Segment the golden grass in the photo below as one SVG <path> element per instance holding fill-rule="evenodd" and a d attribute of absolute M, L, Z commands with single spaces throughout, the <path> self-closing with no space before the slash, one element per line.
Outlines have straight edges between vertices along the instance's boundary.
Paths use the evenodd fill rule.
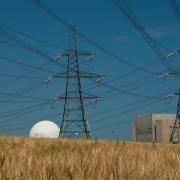
<path fill-rule="evenodd" d="M 78 140 L 61 140 L 39 139 L 8 137 L 0 137 L 0 179 L 25 180 L 29 179 L 36 180 L 52 180 L 56 179 L 61 180 L 65 179 L 72 180 L 115 180 L 113 179 L 122 180 L 134 179 L 139 180 L 144 179 L 173 180 L 180 179 L 180 145 L 151 144 L 141 143 L 131 143 L 114 141 Z"/>

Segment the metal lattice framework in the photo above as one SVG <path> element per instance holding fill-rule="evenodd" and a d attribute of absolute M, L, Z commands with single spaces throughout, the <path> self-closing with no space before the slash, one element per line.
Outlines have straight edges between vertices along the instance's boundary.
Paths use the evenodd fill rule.
<path fill-rule="evenodd" d="M 179 96 L 177 108 L 176 118 L 173 126 L 172 131 L 170 138 L 170 143 L 180 143 L 180 91 L 177 93 L 174 94 Z"/>
<path fill-rule="evenodd" d="M 80 68 L 79 59 L 80 56 L 87 58 L 85 59 L 89 59 L 94 58 L 95 54 L 77 50 L 76 41 L 76 31 L 74 27 L 72 26 L 69 31 L 69 47 L 68 51 L 61 54 L 56 57 L 55 60 L 56 60 L 63 57 L 67 57 L 67 71 L 64 73 L 60 73 L 48 79 L 47 82 L 55 78 L 66 78 L 66 82 L 65 95 L 56 98 L 56 100 L 60 99 L 64 99 L 64 107 L 62 121 L 60 128 L 60 137 L 82 137 L 91 138 L 91 132 L 86 118 L 84 104 L 84 100 L 95 100 L 99 99 L 99 97 L 90 95 L 91 94 L 86 93 L 86 94 L 82 91 L 81 78 L 96 79 L 96 81 L 99 81 L 99 79 L 103 79 L 103 77 L 92 73 L 80 72 Z"/>

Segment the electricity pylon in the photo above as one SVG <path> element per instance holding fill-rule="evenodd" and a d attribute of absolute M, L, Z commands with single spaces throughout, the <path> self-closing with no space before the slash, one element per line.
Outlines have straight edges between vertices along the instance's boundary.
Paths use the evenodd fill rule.
<path fill-rule="evenodd" d="M 180 88 L 179 91 L 174 93 L 173 95 L 169 95 L 168 97 L 169 99 L 169 97 L 172 98 L 172 96 L 177 95 L 175 96 L 179 96 L 177 107 L 176 116 L 175 122 L 174 122 L 170 136 L 169 143 L 176 143 L 176 144 L 178 143 L 179 145 L 180 141 Z M 160 79 L 166 79 L 168 76 L 173 75 L 180 75 L 180 71 L 179 69 L 177 70 L 170 72 L 162 74 L 159 78 Z"/>
<path fill-rule="evenodd" d="M 177 108 L 176 117 L 172 130 L 172 132 L 170 138 L 170 143 L 180 143 L 180 89 L 179 92 L 175 93 L 175 95 L 179 96 Z"/>
<path fill-rule="evenodd" d="M 174 122 L 170 136 L 169 143 L 178 143 L 179 145 L 180 141 L 180 88 L 178 92 L 175 92 L 173 96 L 175 95 L 179 96 L 178 101 L 176 114 L 176 118 Z M 180 69 L 175 69 L 177 70 L 172 70 L 174 71 L 164 73 L 159 76 L 159 79 L 165 79 L 169 76 L 174 75 L 172 76 L 176 75 L 179 76 L 180 74 Z M 175 49 L 177 50 L 173 50 L 167 57 L 168 59 L 173 60 L 178 53 L 180 53 L 180 49 Z M 170 97 L 171 99 L 172 95 L 171 94 L 168 98 Z"/>
<path fill-rule="evenodd" d="M 66 78 L 66 82 L 65 93 L 64 95 L 56 98 L 56 100 L 60 99 L 64 99 L 64 104 L 63 115 L 61 124 L 60 128 L 60 132 L 59 136 L 62 137 L 82 137 L 91 138 L 91 133 L 85 113 L 84 101 L 87 100 L 95 100 L 99 99 L 99 97 L 88 94 L 90 93 L 85 93 L 82 89 L 81 80 L 82 78 L 95 79 L 96 82 L 102 80 L 103 76 L 98 75 L 91 73 L 84 72 L 80 72 L 80 65 L 79 60 L 80 56 L 85 57 L 86 60 L 92 59 L 95 55 L 95 54 L 78 50 L 77 48 L 76 37 L 76 31 L 74 27 L 72 26 L 69 30 L 69 47 L 67 51 L 58 55 L 55 59 L 56 60 L 63 57 L 67 57 L 67 69 L 65 73 L 60 73 L 54 76 L 49 78 L 47 81 L 51 80 L 55 78 Z"/>

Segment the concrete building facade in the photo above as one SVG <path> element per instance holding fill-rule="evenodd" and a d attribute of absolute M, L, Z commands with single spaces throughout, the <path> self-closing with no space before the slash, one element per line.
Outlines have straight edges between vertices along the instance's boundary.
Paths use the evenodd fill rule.
<path fill-rule="evenodd" d="M 176 116 L 175 114 L 151 114 L 147 115 L 138 115 L 135 121 L 133 122 L 132 127 L 132 133 L 133 139 L 134 141 L 145 142 L 152 142 L 169 143 L 170 136 L 172 131 L 172 129 Z"/>

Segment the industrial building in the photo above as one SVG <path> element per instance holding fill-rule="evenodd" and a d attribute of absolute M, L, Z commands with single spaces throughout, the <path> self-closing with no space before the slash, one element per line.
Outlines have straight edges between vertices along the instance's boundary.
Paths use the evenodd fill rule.
<path fill-rule="evenodd" d="M 138 115 L 135 121 L 133 122 L 132 127 L 132 133 L 133 139 L 134 141 L 145 142 L 154 142 L 165 143 L 169 143 L 169 141 L 172 130 L 173 125 L 176 118 L 176 115 L 174 114 L 151 114 L 147 115 Z"/>

